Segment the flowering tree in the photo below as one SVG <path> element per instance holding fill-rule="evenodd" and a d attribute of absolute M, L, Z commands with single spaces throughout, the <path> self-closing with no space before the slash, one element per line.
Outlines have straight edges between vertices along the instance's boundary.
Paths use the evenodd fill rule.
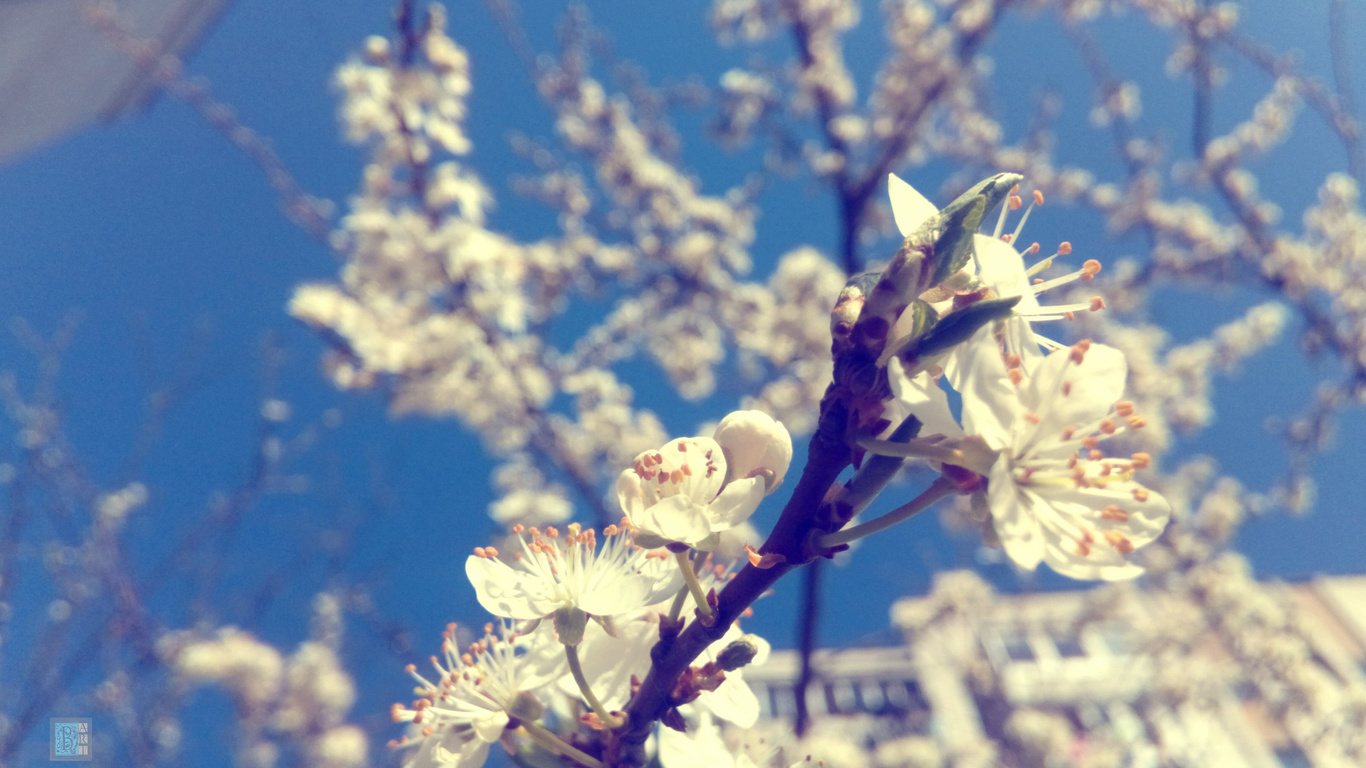
<path fill-rule="evenodd" d="M 760 713 L 742 672 L 768 655 L 768 643 L 741 628 L 751 604 L 791 572 L 805 568 L 808 595 L 819 590 L 817 565 L 937 504 L 948 526 L 973 531 L 1023 572 L 1044 565 L 1070 579 L 1124 581 L 1151 572 L 1148 585 L 1191 607 L 1188 625 L 1228 643 L 1251 669 L 1275 642 L 1245 643 L 1242 606 L 1256 593 L 1226 547 L 1248 510 L 1307 508 L 1313 497 L 1310 457 L 1324 446 L 1335 414 L 1361 396 L 1366 345 L 1360 262 L 1366 234 L 1353 175 L 1329 175 L 1299 231 L 1280 227 L 1277 204 L 1260 193 L 1250 160 L 1290 138 L 1293 113 L 1307 106 L 1331 127 L 1354 174 L 1361 175 L 1359 134 L 1345 81 L 1330 89 L 1242 34 L 1234 5 L 1150 0 L 1095 2 L 898 0 L 884 5 L 885 56 L 871 77 L 848 66 L 842 47 L 861 11 L 843 0 L 719 0 L 711 13 L 720 42 L 768 51 L 781 39 L 783 61 L 727 71 L 715 87 L 654 88 L 625 66 L 594 62 L 596 34 L 582 12 L 570 12 L 554 55 L 530 49 L 510 4 L 490 4 L 554 120 L 555 141 L 516 140 L 537 173 L 516 186 L 556 214 L 556 231 L 533 241 L 488 225 L 494 190 L 481 179 L 466 128 L 472 65 L 440 8 L 401 1 L 392 37 L 373 36 L 336 73 L 345 136 L 368 153 L 358 189 L 327 241 L 343 261 L 337 279 L 300 285 L 287 309 L 326 342 L 325 373 L 338 388 L 382 391 L 394 413 L 458 418 L 500 462 L 490 514 L 501 533 L 466 557 L 465 572 L 487 616 L 457 617 L 484 630 L 470 643 L 451 625 L 429 667 L 409 666 L 417 698 L 393 706 L 394 751 L 406 766 L 481 766 L 496 743 L 524 765 L 643 766 L 794 764 L 802 752 L 741 754 L 725 746 L 717 722 L 750 729 Z M 151 654 L 180 682 L 218 682 L 234 691 L 243 764 L 272 764 L 283 742 L 313 765 L 359 765 L 367 737 L 344 720 L 356 696 L 331 641 L 307 641 L 289 658 L 238 629 L 161 632 Z M 1210 423 L 1213 378 L 1276 340 L 1292 320 L 1306 347 L 1339 363 L 1284 435 L 1291 453 L 1286 479 L 1268 492 L 1250 492 L 1203 457 L 1164 460 L 1179 438 Z M 1075 165 L 1054 146 L 1047 103 L 1029 133 L 1014 136 L 991 114 L 986 44 L 1010 15 L 1048 13 L 1079 52 L 1097 95 L 1090 119 L 1121 161 L 1111 176 Z M 1177 153 L 1145 135 L 1137 87 L 1112 71 L 1095 30 L 1110 12 L 1170 34 L 1169 75 L 1192 88 L 1196 104 L 1191 150 Z M 791 249 L 762 281 L 750 277 L 760 196 L 792 178 L 826 189 L 838 204 L 836 247 Z M 682 169 L 669 109 L 687 99 L 714 105 L 714 135 L 723 146 L 761 149 L 745 184 L 718 194 Z M 1150 304 L 1175 279 L 1249 290 L 1269 298 L 1202 337 L 1174 347 L 1151 317 Z M 685 402 L 713 396 L 720 380 L 742 382 L 737 409 L 676 438 L 623 380 L 626 362 L 651 361 Z M 1046 247 L 1028 239 L 1026 223 L 1059 205 L 1145 242 L 1138 257 L 1095 259 L 1067 241 Z M 1210 115 L 1225 58 L 1263 68 L 1272 84 L 1244 122 L 1221 126 Z M 1290 642 L 1297 664 L 1265 667 L 1291 720 L 1322 715 L 1308 646 Z M 919 191 L 902 179 L 939 160 L 963 169 L 939 191 Z M 1362 756 L 1358 711 L 1322 747 L 1348 759 Z M 296 187 L 273 175 L 290 211 L 314 231 L 322 215 Z M 771 531 L 757 532 L 747 521 L 774 493 L 787 498 Z M 1293 622 L 1282 615 L 1258 624 L 1259 637 L 1292 637 Z M 568 344 L 555 335 L 554 320 L 593 317 Z M 1048 728 L 1022 714 L 1011 730 L 1022 743 Z M 146 491 L 131 485 L 100 504 L 134 506 Z M 340 607 L 322 598 L 314 621 L 329 627 Z M 36 413 L 13 391 L 10 410 L 21 420 Z M 965 609 L 944 585 L 945 616 Z"/>

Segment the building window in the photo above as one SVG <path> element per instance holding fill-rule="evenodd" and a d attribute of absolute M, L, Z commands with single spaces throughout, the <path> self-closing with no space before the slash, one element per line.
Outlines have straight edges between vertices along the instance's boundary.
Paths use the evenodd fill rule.
<path fill-rule="evenodd" d="M 1079 638 L 1071 635 L 1053 635 L 1052 639 L 1056 646 L 1058 655 L 1062 658 L 1076 658 L 1085 656 L 1086 652 L 1081 643 Z"/>
<path fill-rule="evenodd" d="M 1027 637 L 1017 634 L 1007 634 L 1003 633 L 1002 640 L 1007 657 L 1012 661 L 1019 662 L 1036 661 L 1036 656 L 1034 650 Z"/>
<path fill-rule="evenodd" d="M 1313 764 L 1305 753 L 1296 746 L 1290 746 L 1282 747 L 1275 750 L 1276 757 L 1280 764 L 1284 768 L 1313 768 Z"/>

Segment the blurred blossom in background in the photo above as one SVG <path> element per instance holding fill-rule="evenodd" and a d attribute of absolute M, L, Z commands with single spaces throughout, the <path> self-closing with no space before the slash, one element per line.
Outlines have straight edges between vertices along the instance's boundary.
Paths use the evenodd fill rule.
<path fill-rule="evenodd" d="M 965 496 L 864 541 L 809 580 L 785 578 L 743 624 L 776 650 L 744 673 L 761 718 L 748 732 L 727 725 L 725 755 L 747 747 L 758 766 L 812 755 L 836 766 L 1346 766 L 1366 764 L 1366 568 L 1360 477 L 1366 373 L 1366 223 L 1360 204 L 1363 10 L 1343 0 L 1305 2 L 717 0 L 711 8 L 681 3 L 451 3 L 443 34 L 421 39 L 428 8 L 407 2 L 121 2 L 0 4 L 0 104 L 0 187 L 0 395 L 8 417 L 0 452 L 0 765 L 40 761 L 49 717 L 93 717 L 95 762 L 112 765 L 399 765 L 389 703 L 412 698 L 404 665 L 425 663 L 451 620 L 463 646 L 488 619 L 466 574 L 466 558 L 519 524 L 601 526 L 620 520 L 615 480 L 641 454 L 680 436 L 709 435 L 728 412 L 757 408 L 779 418 L 794 439 L 793 471 L 748 521 L 717 536 L 718 559 L 761 544 L 796 482 L 830 373 L 830 313 L 848 273 L 884 264 L 901 245 L 885 182 L 895 172 L 940 207 L 979 179 L 1007 170 L 1047 196 L 1020 239 L 1105 264 L 1095 281 L 1056 289 L 1072 301 L 1102 293 L 1108 308 L 1046 329 L 1066 345 L 1087 336 L 1124 352 L 1129 395 L 1148 422 L 1135 448 L 1156 457 L 1143 481 L 1172 502 L 1172 525 L 1138 556 L 1140 581 L 1098 585 L 1013 567 Z M 902 504 L 934 475 L 908 469 L 866 515 Z M 685 750 L 716 747 L 703 713 Z M 818 650 L 803 673 L 801 631 Z"/>

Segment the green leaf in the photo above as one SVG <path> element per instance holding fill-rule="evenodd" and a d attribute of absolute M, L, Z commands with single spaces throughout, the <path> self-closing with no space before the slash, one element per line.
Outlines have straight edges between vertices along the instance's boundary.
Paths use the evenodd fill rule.
<path fill-rule="evenodd" d="M 983 198 L 985 202 L 984 216 L 989 214 L 1006 199 L 1011 189 L 1023 180 L 1023 176 L 1015 173 L 1000 173 L 979 182 L 942 209 L 940 213 L 940 217 L 946 217 L 961 207 L 969 206 L 978 198 Z"/>
<path fill-rule="evenodd" d="M 917 356 L 924 358 L 940 353 L 968 340 L 982 327 L 989 323 L 1008 318 L 1021 297 L 1015 296 L 980 301 L 946 315 L 931 331 L 922 338 L 916 350 Z"/>
<path fill-rule="evenodd" d="M 978 196 L 968 204 L 957 208 L 951 212 L 941 214 L 941 234 L 934 246 L 936 265 L 931 284 L 937 285 L 964 267 L 970 257 L 972 250 L 972 238 L 979 231 L 986 208 L 986 199 Z"/>
<path fill-rule="evenodd" d="M 980 229 L 982 221 L 1004 201 L 1010 192 L 1023 178 L 1019 173 L 1000 173 L 979 182 L 946 206 L 934 221 L 940 233 L 935 248 L 937 267 L 934 278 L 936 285 L 963 268 L 970 256 L 972 235 Z"/>

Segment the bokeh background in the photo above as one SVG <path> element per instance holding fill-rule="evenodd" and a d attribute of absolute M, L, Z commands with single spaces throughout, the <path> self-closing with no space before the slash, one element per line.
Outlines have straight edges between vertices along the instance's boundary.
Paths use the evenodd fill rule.
<path fill-rule="evenodd" d="M 337 392 L 317 368 L 323 344 L 284 311 L 295 285 L 334 277 L 339 263 L 326 247 L 286 219 L 260 170 L 185 103 L 163 96 L 141 115 L 73 135 L 0 166 L 0 317 L 16 319 L 15 333 L 0 333 L 0 366 L 27 392 L 44 377 L 30 340 L 69 332 L 54 390 L 72 448 L 93 486 L 114 490 L 136 479 L 149 488 L 149 505 L 129 519 L 125 555 L 134 567 L 149 570 L 175 552 L 215 505 L 250 481 L 264 423 L 300 453 L 286 474 L 222 535 L 196 551 L 205 564 L 193 579 L 171 579 L 146 599 L 166 625 L 239 624 L 278 647 L 292 647 L 307 635 L 308 605 L 319 590 L 362 584 L 377 606 L 371 618 L 349 623 L 345 657 L 361 691 L 354 717 L 370 725 L 387 719 L 387 704 L 408 695 L 401 665 L 427 656 L 447 621 L 484 621 L 462 569 L 466 553 L 489 540 L 490 462 L 474 437 L 453 421 L 388 417 L 380 394 Z M 392 7 L 381 0 L 237 0 L 187 60 L 189 73 L 206 78 L 215 96 L 269 141 L 307 192 L 343 205 L 358 183 L 363 154 L 339 139 L 333 72 L 368 36 L 392 31 Z M 888 626 L 887 610 L 896 597 L 925 591 L 936 570 L 974 566 L 1003 592 L 1075 586 L 1046 573 L 1023 576 L 926 516 L 865 542 L 844 565 L 828 569 L 820 641 L 835 647 L 870 641 Z M 510 178 L 535 170 L 508 147 L 510 135 L 551 136 L 552 122 L 502 33 L 481 3 L 453 3 L 450 34 L 471 53 L 474 85 L 467 128 L 476 149 L 468 159 L 498 199 L 489 227 L 529 238 L 554 230 L 554 214 L 512 193 Z M 1261 578 L 1296 579 L 1365 570 L 1366 508 L 1360 491 L 1366 420 L 1349 410 L 1334 446 L 1315 463 L 1318 499 L 1306 516 L 1274 512 L 1245 524 L 1235 541 Z M 1025 15 L 1007 19 L 986 46 L 996 65 L 994 101 L 1008 132 L 1022 132 L 1045 95 L 1059 98 L 1058 157 L 1107 177 L 1121 173 L 1107 134 L 1088 125 L 1092 87 L 1054 20 Z M 1283 341 L 1217 384 L 1217 418 L 1209 429 L 1181 443 L 1176 455 L 1209 454 L 1253 490 L 1265 490 L 1286 473 L 1286 451 L 1265 430 L 1309 397 L 1302 366 L 1333 366 L 1300 353 L 1291 330 Z M 619 1 L 587 6 L 617 56 L 638 63 L 656 83 L 716 82 L 727 69 L 749 62 L 755 51 L 717 47 L 703 4 Z M 1162 73 L 1168 39 L 1130 14 L 1099 24 L 1105 51 L 1142 87 L 1143 127 L 1177 147 L 1188 146 L 1193 94 Z M 756 276 L 768 274 L 779 255 L 803 243 L 834 252 L 835 202 L 816 184 L 800 178 L 765 191 L 754 248 Z M 1272 151 L 1256 169 L 1293 228 L 1327 172 L 1346 167 L 1346 155 L 1317 116 L 1305 113 L 1293 144 Z M 1256 0 L 1243 9 L 1243 31 L 1279 50 L 1298 50 L 1301 68 L 1328 77 L 1328 2 Z M 1267 296 L 1173 285 L 1153 309 L 1176 343 L 1206 333 Z M 710 193 L 741 183 L 755 150 L 727 153 L 705 139 L 711 106 L 678 113 L 685 163 Z M 1030 237 L 1045 242 L 1069 241 L 1089 258 L 1143 254 L 1142 240 L 1113 240 L 1090 212 L 1048 205 L 1031 218 Z M 742 392 L 724 386 L 702 402 L 678 402 L 659 374 L 643 364 L 631 370 L 638 403 L 654 408 L 678 435 L 735 407 Z M 1268 85 L 1265 75 L 1229 60 L 1232 86 L 1217 92 L 1215 132 L 1241 121 Z M 781 647 L 792 643 L 798 584 L 791 578 L 760 603 L 748 627 Z M 844 50 L 854 74 L 869 78 L 882 51 L 878 9 L 870 2 Z M 521 16 L 533 46 L 551 49 L 564 4 L 528 1 Z M 230 727 L 227 699 L 208 689 L 194 699 L 195 721 L 221 745 Z M 32 581 L 12 594 L 12 612 L 44 611 L 52 595 Z M 954 168 L 933 162 L 908 178 L 932 198 Z M 1366 42 L 1366 9 L 1347 3 L 1348 42 Z M 39 640 L 8 636 L 1 657 L 12 668 Z M 259 415 L 266 398 L 288 403 L 290 418 L 273 427 Z M 782 491 L 762 507 L 755 523 L 764 531 L 787 496 Z M 1352 79 L 1366 84 L 1366 58 L 1351 44 Z M 229 754 L 190 753 L 194 764 L 228 765 Z M 11 429 L 0 460 L 11 460 L 22 435 Z M 768 44 L 774 61 L 786 55 L 786 40 Z M 40 547 L 28 546 L 14 556 L 40 559 Z M 893 251 L 890 238 L 864 252 Z"/>

